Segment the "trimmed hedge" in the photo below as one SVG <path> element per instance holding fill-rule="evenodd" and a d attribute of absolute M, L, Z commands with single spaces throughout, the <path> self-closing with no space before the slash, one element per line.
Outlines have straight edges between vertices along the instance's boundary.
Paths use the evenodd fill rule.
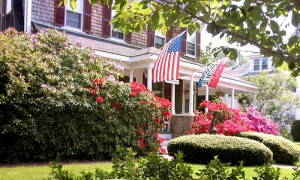
<path fill-rule="evenodd" d="M 259 142 L 252 140 L 244 138 L 228 136 L 218 135 L 200 134 L 202 135 L 191 135 L 183 136 L 170 140 L 167 147 L 170 155 L 174 155 L 178 151 L 182 151 L 184 155 L 184 161 L 189 162 L 203 163 L 207 163 L 215 157 L 213 156 L 218 156 L 219 159 L 224 162 L 229 162 L 233 164 L 237 164 L 241 161 L 248 165 L 258 165 L 263 164 L 271 160 L 273 155 L 271 151 L 266 146 Z"/>
<path fill-rule="evenodd" d="M 272 135 L 263 133 L 255 132 L 242 132 L 238 133 L 238 136 L 255 140 L 261 142 L 270 149 L 273 153 L 273 157 L 276 163 L 278 163 L 291 164 L 299 159 L 300 151 L 296 144 L 280 136 Z"/>
<path fill-rule="evenodd" d="M 293 122 L 291 130 L 291 134 L 295 142 L 296 141 L 300 141 L 300 121 L 297 121 L 297 120 Z"/>

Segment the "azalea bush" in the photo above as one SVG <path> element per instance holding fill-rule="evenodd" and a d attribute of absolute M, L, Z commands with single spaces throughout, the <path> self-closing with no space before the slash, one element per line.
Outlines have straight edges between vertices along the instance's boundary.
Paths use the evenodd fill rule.
<path fill-rule="evenodd" d="M 222 103 L 217 104 L 209 101 L 204 100 L 200 105 L 202 107 L 207 107 L 208 109 L 208 113 L 203 113 L 196 110 L 195 114 L 196 114 L 194 121 L 192 124 L 192 129 L 189 134 L 196 134 L 209 133 L 210 127 L 211 129 L 211 123 L 214 118 L 216 122 L 215 124 L 216 130 L 218 134 L 222 134 L 230 136 L 235 134 L 241 131 L 248 131 L 250 130 L 250 126 L 241 118 L 239 110 L 235 109 L 229 108 L 226 104 Z"/>
<path fill-rule="evenodd" d="M 243 120 L 249 124 L 251 131 L 260 132 L 270 134 L 278 135 L 279 133 L 279 125 L 275 122 L 274 121 L 267 118 L 260 113 L 254 108 L 247 108 L 246 111 L 246 113 L 241 113 L 241 116 Z"/>
<path fill-rule="evenodd" d="M 278 124 L 273 121 L 268 119 L 253 108 L 247 108 L 246 112 L 242 112 L 238 109 L 234 109 L 227 107 L 227 105 L 223 103 L 215 103 L 208 101 L 203 101 L 199 106 L 203 108 L 208 107 L 208 113 L 204 113 L 201 111 L 196 110 L 195 113 L 196 115 L 192 124 L 192 129 L 189 134 L 195 134 L 210 133 L 210 131 L 213 119 L 215 120 L 215 126 L 217 134 L 222 134 L 230 136 L 235 134 L 239 132 L 251 131 L 260 132 L 271 134 L 275 134 L 275 135 L 279 134 L 278 128 Z"/>
<path fill-rule="evenodd" d="M 169 110 L 170 102 L 156 97 L 143 86 L 135 83 L 128 84 L 117 81 L 123 74 L 124 68 L 114 63 L 106 61 L 97 55 L 91 47 L 85 47 L 80 41 L 72 45 L 68 44 L 68 37 L 63 33 L 53 30 L 49 30 L 33 34 L 19 33 L 12 31 L 0 34 L 0 163 L 5 163 L 31 161 L 46 161 L 55 159 L 66 160 L 74 159 L 78 160 L 83 159 L 110 159 L 115 153 L 117 145 L 124 147 L 131 147 L 139 153 L 145 153 L 152 150 L 151 144 L 156 147 L 161 140 L 155 132 L 162 126 L 163 121 L 167 121 L 170 116 Z"/>

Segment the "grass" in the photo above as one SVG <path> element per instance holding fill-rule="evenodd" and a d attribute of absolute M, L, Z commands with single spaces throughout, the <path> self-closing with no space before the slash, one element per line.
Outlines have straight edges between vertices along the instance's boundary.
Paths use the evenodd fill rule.
<path fill-rule="evenodd" d="M 50 169 L 47 165 L 24 165 L 26 166 L 4 167 L 0 167 L 0 179 L 3 180 L 38 180 L 45 179 L 49 177 Z M 109 162 L 101 163 L 96 163 L 92 162 L 94 163 L 78 163 L 68 164 L 63 166 L 63 169 L 74 173 L 75 174 L 79 175 L 81 171 L 88 171 L 93 172 L 96 168 L 100 168 L 106 171 L 108 171 L 112 170 L 112 164 Z M 249 167 L 245 167 L 244 170 L 246 174 L 247 179 L 252 179 L 251 177 L 255 176 L 256 174 L 254 170 L 255 169 L 254 165 Z M 293 170 L 285 169 L 281 169 L 281 178 L 286 177 L 291 178 L 292 176 Z M 195 164 L 189 164 L 192 168 L 195 174 L 200 169 L 206 168 L 205 167 L 205 165 Z"/>

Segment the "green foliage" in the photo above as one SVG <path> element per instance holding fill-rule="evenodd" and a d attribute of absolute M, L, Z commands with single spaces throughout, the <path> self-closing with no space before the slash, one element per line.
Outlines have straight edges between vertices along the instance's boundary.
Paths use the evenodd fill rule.
<path fill-rule="evenodd" d="M 270 118 L 278 122 L 285 124 L 289 124 L 288 120 L 288 116 L 290 111 L 295 105 L 299 104 L 299 97 L 292 93 L 291 90 L 297 87 L 297 83 L 293 77 L 291 77 L 289 73 L 283 71 L 275 70 L 275 73 L 269 74 L 266 70 L 257 75 L 248 77 L 247 80 L 253 83 L 258 85 L 259 87 L 257 94 L 256 103 L 257 109 L 261 112 L 265 112 L 265 115 L 270 116 Z"/>
<path fill-rule="evenodd" d="M 266 56 L 273 56 L 273 62 L 276 67 L 281 66 L 283 62 L 287 62 L 289 69 L 293 71 L 292 75 L 295 76 L 299 75 L 300 69 L 299 63 L 300 55 L 299 37 L 295 36 L 290 37 L 287 43 L 283 41 L 286 34 L 286 28 L 297 28 L 300 21 L 300 2 L 292 0 L 258 1 L 246 0 L 240 4 L 240 0 L 222 1 L 215 0 L 203 1 L 186 0 L 164 1 L 154 1 L 142 0 L 138 1 L 120 0 L 90 0 L 93 4 L 98 3 L 112 5 L 116 11 L 116 15 L 111 22 L 115 28 L 120 29 L 125 33 L 129 32 L 146 30 L 147 25 L 152 29 L 162 30 L 165 35 L 170 26 L 188 27 L 190 33 L 194 30 L 199 30 L 200 26 L 199 22 L 207 25 L 206 31 L 214 36 L 219 35 L 222 39 L 225 35 L 228 43 L 236 43 L 240 46 L 244 46 L 248 44 L 254 45 L 260 49 L 260 53 Z M 231 59 L 236 59 L 237 55 L 236 49 L 223 48 L 223 53 Z M 286 20 L 289 13 L 292 13 L 291 21 Z M 61 2 L 68 2 L 65 0 L 61 0 Z M 282 23 L 278 22 L 282 19 Z"/>
<path fill-rule="evenodd" d="M 298 148 L 296 144 L 280 136 L 273 135 L 256 132 L 242 132 L 238 133 L 238 136 L 251 139 L 258 141 L 262 143 L 270 149 L 273 153 L 273 158 L 275 161 L 277 163 L 292 164 L 299 159 L 300 154 L 300 150 Z"/>
<path fill-rule="evenodd" d="M 245 179 L 245 173 L 243 170 L 243 164 L 241 161 L 240 165 L 233 169 L 229 170 L 228 165 L 229 167 L 230 163 L 223 163 L 219 160 L 217 156 L 215 156 L 213 160 L 211 160 L 209 164 L 204 167 L 206 168 L 198 171 L 200 172 L 195 174 L 200 177 L 198 178 L 200 179 L 204 179 L 223 180 L 234 180 Z"/>
<path fill-rule="evenodd" d="M 291 131 L 291 135 L 292 135 L 294 141 L 300 141 L 300 121 L 295 120 L 292 125 Z"/>
<path fill-rule="evenodd" d="M 156 143 L 153 134 L 160 126 L 146 126 L 154 121 L 151 117 L 161 117 L 163 112 L 159 106 L 151 107 L 141 104 L 141 99 L 147 103 L 151 101 L 154 105 L 158 103 L 155 97 L 149 92 L 142 92 L 133 97 L 129 96 L 132 91 L 131 85 L 109 81 L 103 85 L 102 94 L 104 100 L 101 104 L 96 101 L 95 96 L 91 96 L 92 80 L 97 79 L 118 79 L 123 73 L 122 68 L 101 58 L 90 47 L 85 47 L 79 42 L 73 45 L 69 45 L 67 36 L 63 33 L 53 30 L 33 34 L 19 34 L 14 31 L 0 33 L 0 162 L 5 163 L 30 161 L 67 160 L 73 159 L 80 160 L 110 159 L 114 154 L 118 144 L 124 147 L 132 147 L 141 154 L 143 150 L 139 146 L 139 139 L 140 135 L 137 130 L 144 124 L 144 131 L 149 134 L 143 134 L 148 152 L 151 145 Z M 122 109 L 113 108 L 112 103 L 122 104 Z"/>
<path fill-rule="evenodd" d="M 261 143 L 243 138 L 234 137 L 219 135 L 214 135 L 203 134 L 199 135 L 191 135 L 178 137 L 173 139 L 168 142 L 168 151 L 171 156 L 176 152 L 179 151 L 183 152 L 184 156 L 184 160 L 188 162 L 199 162 L 206 163 L 213 159 L 216 155 L 222 161 L 237 164 L 241 161 L 248 165 L 255 164 L 262 164 L 271 160 L 273 155 L 271 151 L 265 146 Z"/>
<path fill-rule="evenodd" d="M 281 169 L 272 167 L 273 162 L 271 161 L 272 162 L 262 165 L 264 166 L 258 167 L 256 168 L 255 171 L 257 174 L 257 176 L 253 177 L 253 180 L 279 180 L 280 174 L 280 170 Z"/>
<path fill-rule="evenodd" d="M 50 165 L 51 168 L 50 179 L 70 180 L 77 179 L 89 180 L 98 179 L 113 179 L 111 178 L 136 180 L 145 179 L 168 180 L 186 180 L 192 179 L 192 174 L 193 172 L 191 168 L 182 162 L 183 153 L 175 154 L 175 159 L 170 161 L 169 160 L 154 152 L 149 153 L 149 156 L 143 157 L 139 159 L 135 158 L 136 153 L 130 148 L 124 149 L 118 146 L 117 152 L 117 156 L 113 160 L 113 170 L 110 172 L 106 172 L 99 169 L 96 169 L 94 173 L 90 172 L 81 172 L 81 176 L 76 176 L 68 171 L 62 170 L 62 165 L 58 164 Z"/>

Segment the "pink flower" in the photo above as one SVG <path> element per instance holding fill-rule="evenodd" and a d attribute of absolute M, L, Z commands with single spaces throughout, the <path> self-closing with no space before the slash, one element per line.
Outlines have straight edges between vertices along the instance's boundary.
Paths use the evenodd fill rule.
<path fill-rule="evenodd" d="M 47 88 L 47 85 L 45 84 L 41 84 L 41 88 Z"/>
<path fill-rule="evenodd" d="M 101 103 L 105 100 L 100 96 L 98 96 L 96 100 L 97 100 L 98 103 Z"/>

